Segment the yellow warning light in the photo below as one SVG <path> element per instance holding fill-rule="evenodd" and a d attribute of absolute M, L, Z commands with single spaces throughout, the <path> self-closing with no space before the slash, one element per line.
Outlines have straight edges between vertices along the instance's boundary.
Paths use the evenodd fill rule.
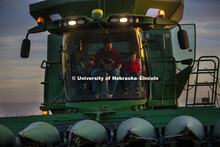
<path fill-rule="evenodd" d="M 165 17 L 165 11 L 164 10 L 160 10 L 158 13 L 158 17 L 166 18 Z"/>
<path fill-rule="evenodd" d="M 37 21 L 38 23 L 39 24 L 45 23 L 44 22 L 44 18 L 42 17 L 38 17 Z"/>
<path fill-rule="evenodd" d="M 47 110 L 43 110 L 42 113 L 42 115 L 48 115 L 49 113 L 49 111 Z"/>

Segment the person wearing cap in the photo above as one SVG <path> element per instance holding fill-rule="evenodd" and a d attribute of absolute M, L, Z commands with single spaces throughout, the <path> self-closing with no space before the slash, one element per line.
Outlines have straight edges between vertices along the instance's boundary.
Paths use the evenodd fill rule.
<path fill-rule="evenodd" d="M 92 70 L 91 75 L 93 77 L 99 76 L 102 74 L 100 73 L 107 72 L 111 76 L 120 76 L 120 70 L 122 61 L 121 60 L 120 55 L 117 50 L 112 47 L 112 41 L 110 37 L 106 37 L 103 42 L 103 46 L 104 45 L 101 49 L 98 50 L 94 56 L 95 61 L 94 62 L 96 66 L 96 68 Z M 99 81 L 92 81 L 92 92 L 95 93 L 96 98 L 98 98 L 100 95 L 100 90 Z M 118 82 L 117 80 L 112 80 L 111 83 L 111 91 L 108 91 L 109 95 L 111 95 L 111 96 L 116 94 L 116 90 Z M 99 66 L 101 62 L 102 64 L 106 65 L 108 65 L 112 64 L 111 70 L 104 70 Z M 107 83 L 105 86 L 107 87 Z"/>

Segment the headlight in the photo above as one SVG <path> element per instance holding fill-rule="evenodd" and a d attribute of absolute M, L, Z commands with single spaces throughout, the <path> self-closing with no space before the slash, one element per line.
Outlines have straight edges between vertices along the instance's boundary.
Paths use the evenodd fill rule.
<path fill-rule="evenodd" d="M 85 24 L 86 23 L 85 20 L 78 20 L 77 23 L 80 24 Z"/>
<path fill-rule="evenodd" d="M 122 22 L 123 23 L 128 21 L 128 19 L 126 18 L 120 18 L 120 22 Z"/>
<path fill-rule="evenodd" d="M 129 22 L 132 23 L 134 21 L 133 18 L 129 18 Z"/>
<path fill-rule="evenodd" d="M 74 20 L 72 20 L 67 23 L 70 25 L 76 25 L 76 21 Z"/>
<path fill-rule="evenodd" d="M 119 21 L 119 19 L 117 18 L 112 18 L 111 17 L 110 22 L 115 23 Z"/>

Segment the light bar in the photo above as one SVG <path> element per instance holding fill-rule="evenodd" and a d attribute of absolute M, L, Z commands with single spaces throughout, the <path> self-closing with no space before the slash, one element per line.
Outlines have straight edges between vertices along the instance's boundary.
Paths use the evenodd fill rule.
<path fill-rule="evenodd" d="M 142 20 L 139 19 L 142 17 L 132 16 L 123 16 L 125 17 L 117 16 L 113 16 L 115 17 L 111 17 L 109 20 L 110 23 L 119 23 L 117 22 L 124 23 L 128 23 L 126 22 L 133 23 L 138 23 L 142 21 Z"/>
<path fill-rule="evenodd" d="M 58 25 L 60 27 L 64 27 L 62 26 L 66 27 L 69 26 L 82 25 L 87 23 L 87 21 L 82 18 L 76 18 L 72 19 L 66 20 L 62 22 L 61 20 Z"/>

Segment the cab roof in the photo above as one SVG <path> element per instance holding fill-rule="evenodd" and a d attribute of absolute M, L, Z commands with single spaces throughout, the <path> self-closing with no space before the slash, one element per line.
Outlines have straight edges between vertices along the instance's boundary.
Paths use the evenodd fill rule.
<path fill-rule="evenodd" d="M 63 18 L 67 18 L 65 17 L 73 16 L 84 15 L 88 17 L 91 17 L 91 13 L 93 9 L 101 8 L 104 12 L 104 16 L 106 16 L 110 14 L 119 13 L 124 13 L 141 15 L 145 15 L 148 9 L 151 8 L 155 8 L 164 10 L 166 14 L 165 18 L 173 20 L 178 22 L 182 19 L 183 15 L 184 1 L 182 0 L 55 0 L 44 0 L 44 1 L 36 3 L 30 5 L 30 14 L 31 14 L 33 18 L 37 20 L 38 17 L 43 17 L 47 23 L 48 22 L 51 21 L 50 15 L 58 14 Z"/>

